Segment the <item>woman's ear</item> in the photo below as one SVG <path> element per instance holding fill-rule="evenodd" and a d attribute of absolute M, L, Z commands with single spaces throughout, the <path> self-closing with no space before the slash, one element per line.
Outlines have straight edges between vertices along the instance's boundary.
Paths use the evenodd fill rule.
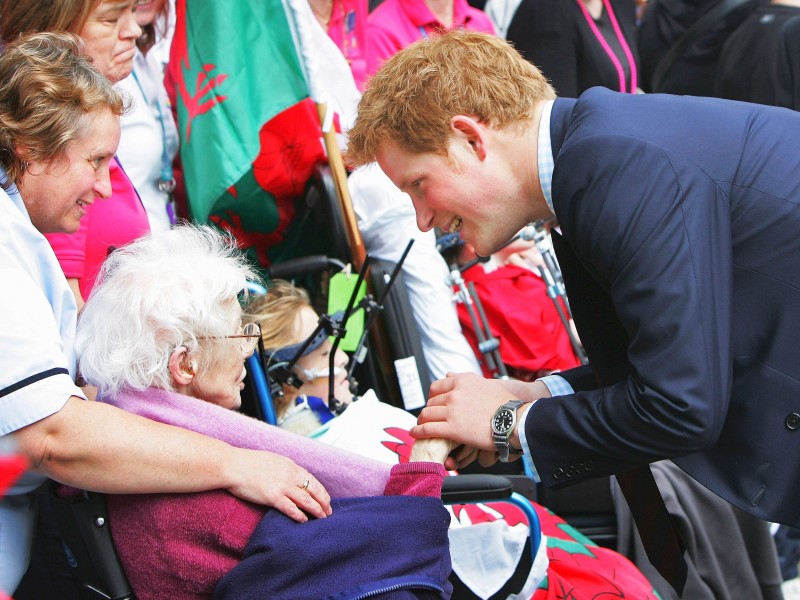
<path fill-rule="evenodd" d="M 20 160 L 24 161 L 28 160 L 30 152 L 28 146 L 16 142 L 15 146 L 14 151 L 16 155 Z"/>
<path fill-rule="evenodd" d="M 180 387 L 188 385 L 192 382 L 196 373 L 197 366 L 196 361 L 189 358 L 187 347 L 179 346 L 171 353 L 169 361 L 169 370 L 175 387 Z"/>

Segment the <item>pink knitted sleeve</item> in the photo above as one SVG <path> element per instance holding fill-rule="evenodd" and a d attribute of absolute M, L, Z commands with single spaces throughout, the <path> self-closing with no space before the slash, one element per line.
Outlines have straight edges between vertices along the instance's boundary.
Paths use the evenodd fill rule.
<path fill-rule="evenodd" d="M 391 470 L 389 479 L 384 490 L 384 495 L 408 495 L 437 497 L 441 496 L 442 485 L 446 472 L 442 464 L 428 462 L 411 462 L 394 465 Z"/>

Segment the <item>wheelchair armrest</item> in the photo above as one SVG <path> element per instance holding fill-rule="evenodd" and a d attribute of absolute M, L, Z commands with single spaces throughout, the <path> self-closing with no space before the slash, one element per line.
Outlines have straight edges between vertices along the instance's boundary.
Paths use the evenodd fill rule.
<path fill-rule="evenodd" d="M 513 488 L 511 481 L 503 476 L 486 474 L 466 474 L 449 477 L 445 477 L 442 488 L 442 501 L 446 504 L 470 503 L 497 500 L 506 500 L 512 495 Z"/>

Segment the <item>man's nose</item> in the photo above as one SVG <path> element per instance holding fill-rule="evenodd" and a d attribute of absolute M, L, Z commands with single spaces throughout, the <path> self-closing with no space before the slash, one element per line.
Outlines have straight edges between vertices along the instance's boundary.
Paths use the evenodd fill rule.
<path fill-rule="evenodd" d="M 433 229 L 434 212 L 430 210 L 420 201 L 411 199 L 415 210 L 418 229 L 424 233 Z"/>

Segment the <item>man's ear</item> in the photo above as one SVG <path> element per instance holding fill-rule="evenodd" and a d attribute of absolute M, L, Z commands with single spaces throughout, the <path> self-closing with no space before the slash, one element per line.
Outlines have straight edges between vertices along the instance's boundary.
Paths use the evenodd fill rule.
<path fill-rule="evenodd" d="M 463 115 L 456 115 L 451 118 L 450 123 L 451 129 L 457 138 L 463 138 L 470 146 L 477 156 L 479 160 L 483 161 L 486 157 L 488 148 L 487 147 L 486 127 L 481 123 L 472 117 Z"/>
<path fill-rule="evenodd" d="M 169 369 L 174 385 L 177 387 L 185 386 L 191 383 L 196 373 L 197 366 L 196 361 L 189 359 L 187 347 L 179 346 L 171 353 L 169 361 Z"/>

